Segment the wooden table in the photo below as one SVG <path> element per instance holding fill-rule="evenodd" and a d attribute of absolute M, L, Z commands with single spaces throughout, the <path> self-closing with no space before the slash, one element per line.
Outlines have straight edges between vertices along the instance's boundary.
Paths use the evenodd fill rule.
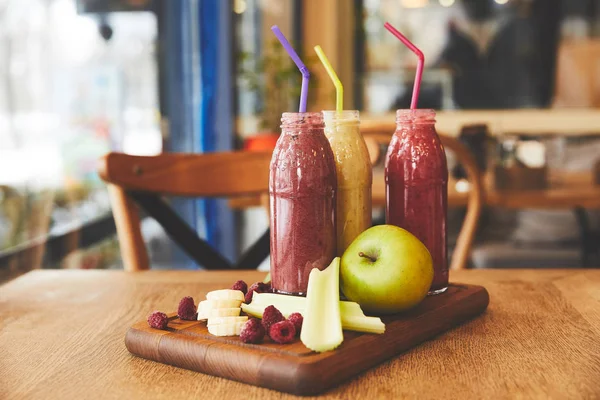
<path fill-rule="evenodd" d="M 30 272 L 0 288 L 0 398 L 5 399 L 101 399 L 116 398 L 131 399 L 174 398 L 249 399 L 286 398 L 290 396 L 137 358 L 128 353 L 123 342 L 126 328 L 153 310 L 175 311 L 179 298 L 189 294 L 200 300 L 208 291 L 229 286 L 239 278 L 251 282 L 262 279 L 264 272 L 236 272 L 154 271 L 131 273 L 116 271 L 47 270 Z M 464 270 L 451 274 L 452 281 L 484 285 L 492 297 L 488 311 L 482 316 L 369 371 L 350 382 L 330 391 L 326 397 L 343 399 L 398 398 L 598 398 L 600 394 L 600 270 Z"/>

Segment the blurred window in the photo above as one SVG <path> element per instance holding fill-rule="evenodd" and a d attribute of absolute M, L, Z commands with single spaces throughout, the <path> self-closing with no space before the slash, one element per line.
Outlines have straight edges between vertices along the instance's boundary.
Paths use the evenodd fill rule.
<path fill-rule="evenodd" d="M 382 27 L 386 20 L 402 31 L 423 50 L 426 56 L 426 65 L 419 107 L 442 109 L 483 109 L 540 108 L 554 106 L 558 90 L 566 91 L 567 100 L 556 105 L 595 106 L 597 99 L 588 93 L 598 79 L 589 75 L 597 74 L 596 61 L 596 38 L 600 33 L 600 1 L 596 0 L 363 0 L 364 13 L 363 24 L 366 53 L 364 83 L 364 99 L 365 111 L 380 113 L 409 106 L 416 63 L 416 57 Z M 556 87 L 569 76 L 579 76 L 581 82 L 577 87 L 587 87 L 577 101 L 568 87 Z"/>
<path fill-rule="evenodd" d="M 106 190 L 96 172 L 97 159 L 111 149 L 139 154 L 157 154 L 163 147 L 159 128 L 158 85 L 155 49 L 157 26 L 155 14 L 148 12 L 80 13 L 84 8 L 74 0 L 2 0 L 0 7 L 0 258 L 14 250 L 38 243 L 45 238 L 63 234 L 110 216 L 110 207 Z M 76 249 L 81 239 L 69 245 Z M 98 267 L 102 260 L 91 265 Z"/>

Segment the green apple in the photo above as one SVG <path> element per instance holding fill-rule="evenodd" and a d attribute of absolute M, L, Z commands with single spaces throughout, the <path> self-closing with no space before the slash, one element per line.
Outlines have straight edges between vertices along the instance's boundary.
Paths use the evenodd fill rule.
<path fill-rule="evenodd" d="M 379 225 L 366 230 L 357 237 L 346 250 L 341 258 L 340 273 L 340 284 L 343 294 L 351 301 L 357 302 L 366 312 L 377 314 L 389 314 L 401 312 L 415 306 L 423 300 L 429 291 L 433 278 L 434 273 L 431 255 L 425 245 L 409 232 L 396 226 L 388 225 Z"/>

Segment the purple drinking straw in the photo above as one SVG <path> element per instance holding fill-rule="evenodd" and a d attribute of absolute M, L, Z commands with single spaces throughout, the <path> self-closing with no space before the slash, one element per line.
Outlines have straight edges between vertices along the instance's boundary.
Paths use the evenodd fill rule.
<path fill-rule="evenodd" d="M 278 39 L 290 57 L 297 66 L 300 71 L 302 75 L 301 93 L 300 100 L 299 108 L 299 112 L 302 113 L 306 112 L 307 95 L 308 89 L 308 85 L 310 77 L 310 73 L 305 64 L 301 61 L 299 57 L 291 45 L 283 34 L 280 30 L 277 25 L 273 25 L 271 29 Z"/>

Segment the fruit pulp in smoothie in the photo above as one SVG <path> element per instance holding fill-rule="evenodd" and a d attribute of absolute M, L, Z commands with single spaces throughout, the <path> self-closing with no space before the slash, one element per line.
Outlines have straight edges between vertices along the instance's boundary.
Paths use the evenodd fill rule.
<path fill-rule="evenodd" d="M 447 202 L 447 189 L 448 173 L 445 152 L 435 129 L 435 112 L 431 110 L 397 110 L 397 129 L 393 136 L 387 153 L 385 173 L 386 179 L 386 223 L 401 227 L 412 233 L 426 245 L 432 257 L 434 268 L 434 278 L 429 294 L 436 294 L 445 291 L 448 285 L 447 243 L 446 234 Z"/>
<path fill-rule="evenodd" d="M 336 255 L 335 201 L 337 185 L 334 156 L 323 130 L 323 121 L 321 113 L 284 113 L 282 119 L 282 131 L 273 154 L 270 168 L 271 254 L 271 276 L 273 289 L 279 293 L 305 295 L 310 271 L 314 268 L 325 269 Z"/>
<path fill-rule="evenodd" d="M 330 144 L 335 158 L 337 178 L 337 201 L 336 208 L 337 230 L 337 255 L 341 256 L 347 248 L 358 235 L 371 226 L 371 212 L 372 168 L 367 147 L 359 129 L 359 111 L 323 111 L 325 126 L 325 133 Z"/>

